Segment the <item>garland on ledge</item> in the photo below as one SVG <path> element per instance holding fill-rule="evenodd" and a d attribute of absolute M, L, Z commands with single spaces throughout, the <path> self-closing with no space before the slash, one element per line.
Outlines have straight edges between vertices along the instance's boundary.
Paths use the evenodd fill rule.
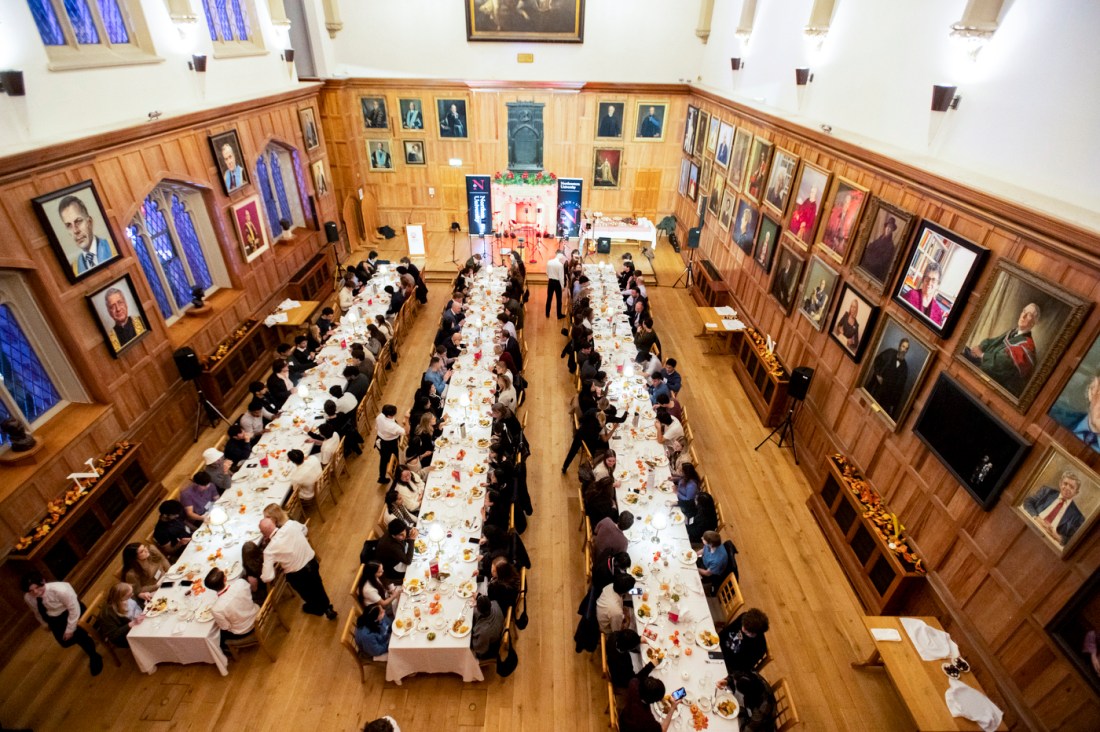
<path fill-rule="evenodd" d="M 76 486 L 72 487 L 61 496 L 47 503 L 47 515 L 14 544 L 15 551 L 22 552 L 42 540 L 56 526 L 72 507 L 87 496 L 99 481 L 99 477 L 76 480 Z M 128 442 L 122 441 L 117 443 L 111 451 L 95 461 L 95 471 L 100 477 L 132 449 L 133 445 Z"/>
<path fill-rule="evenodd" d="M 782 378 L 786 375 L 786 371 L 773 352 L 767 350 L 767 340 L 762 336 L 753 327 L 746 327 L 744 331 L 745 335 L 751 339 L 753 343 L 757 345 L 763 362 L 768 369 L 771 375 L 777 378 Z"/>
<path fill-rule="evenodd" d="M 228 353 L 248 332 L 257 321 L 254 319 L 248 319 L 236 329 L 218 345 L 213 354 L 204 358 L 202 361 L 204 368 L 208 368 L 223 359 Z"/>
<path fill-rule="evenodd" d="M 509 171 L 502 173 L 498 171 L 493 175 L 492 182 L 501 185 L 550 185 L 555 184 L 557 180 L 557 176 L 552 172 L 548 173 L 540 171 L 533 175 L 526 171 L 518 175 L 513 171 Z"/>
<path fill-rule="evenodd" d="M 830 457 L 841 472 L 845 485 L 867 510 L 863 514 L 872 524 L 876 532 L 885 544 L 909 570 L 922 574 L 927 573 L 922 564 L 922 559 L 913 552 L 903 537 L 904 526 L 899 523 L 896 515 L 890 513 L 880 497 L 865 480 L 860 472 L 842 454 L 836 454 Z"/>

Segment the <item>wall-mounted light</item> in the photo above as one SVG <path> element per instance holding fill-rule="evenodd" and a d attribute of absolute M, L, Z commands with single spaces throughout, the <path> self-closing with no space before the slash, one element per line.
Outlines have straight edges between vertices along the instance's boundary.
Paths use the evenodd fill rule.
<path fill-rule="evenodd" d="M 25 96 L 25 86 L 23 72 L 19 70 L 5 70 L 0 72 L 0 90 L 10 96 Z"/>
<path fill-rule="evenodd" d="M 962 97 L 956 94 L 957 86 L 938 85 L 934 85 L 932 97 L 931 110 L 935 112 L 945 112 L 949 109 L 957 109 Z"/>
<path fill-rule="evenodd" d="M 795 69 L 796 84 L 799 86 L 803 86 L 813 81 L 813 75 L 808 67 Z"/>
<path fill-rule="evenodd" d="M 730 59 L 731 63 L 731 69 L 734 71 L 739 71 L 746 65 L 741 58 L 734 57 Z"/>
<path fill-rule="evenodd" d="M 188 64 L 189 68 L 194 71 L 200 73 L 205 73 L 207 70 L 207 56 L 202 54 L 194 54 L 191 60 Z"/>
<path fill-rule="evenodd" d="M 295 51 L 292 47 L 284 50 L 283 55 L 283 60 L 287 63 L 294 63 Z"/>

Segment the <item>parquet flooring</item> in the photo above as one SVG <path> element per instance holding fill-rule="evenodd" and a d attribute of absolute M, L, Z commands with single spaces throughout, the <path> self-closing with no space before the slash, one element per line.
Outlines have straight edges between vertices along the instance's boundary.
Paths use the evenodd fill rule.
<path fill-rule="evenodd" d="M 570 377 L 558 355 L 563 344 L 558 321 L 543 319 L 544 287 L 534 283 L 527 322 L 530 483 L 536 510 L 524 539 L 531 554 L 530 626 L 518 637 L 519 668 L 506 680 L 489 671 L 485 682 L 465 685 L 457 677 L 415 676 L 400 686 L 385 683 L 383 667 L 370 668 L 366 685 L 337 637 L 352 601 L 347 594 L 361 545 L 381 507 L 382 495 L 374 482 L 376 456 L 371 453 L 351 461 L 352 486 L 311 535 L 322 559 L 322 576 L 341 616 L 337 623 L 301 614 L 290 601 L 282 608 L 291 632 L 276 634 L 278 661 L 272 665 L 260 652 L 245 652 L 222 678 L 213 666 L 163 666 L 152 676 L 142 675 L 125 652 L 121 670 L 108 662 L 102 676 L 92 679 L 79 650 L 61 651 L 46 633 L 34 632 L 0 673 L 0 726 L 43 730 L 263 730 L 294 729 L 355 730 L 378 715 L 391 714 L 406 732 L 508 730 L 597 732 L 607 729 L 606 695 L 594 657 L 574 653 L 575 610 L 583 593 L 574 469 L 564 478 L 559 469 L 570 439 L 566 405 L 573 392 Z M 668 355 L 679 359 L 685 383 L 682 396 L 694 428 L 701 465 L 731 524 L 728 534 L 739 546 L 743 592 L 749 604 L 766 610 L 772 621 L 768 640 L 775 659 L 765 672 L 770 679 L 788 678 L 806 730 L 863 730 L 885 732 L 907 729 L 911 723 L 884 674 L 851 670 L 849 662 L 866 656 L 871 648 L 859 621 L 861 608 L 805 505 L 810 490 L 788 451 L 769 445 L 752 451 L 766 433 L 733 377 L 728 356 L 704 355 L 694 305 L 686 290 L 669 288 L 684 266 L 664 243 L 655 262 L 662 287 L 650 288 L 657 328 Z M 447 290 L 441 283 L 432 283 L 431 299 L 410 330 L 383 397 L 405 409 L 422 370 Z M 165 481 L 170 486 L 181 481 L 216 435 L 208 431 Z M 450 240 L 429 240 L 429 269 L 449 266 Z"/>

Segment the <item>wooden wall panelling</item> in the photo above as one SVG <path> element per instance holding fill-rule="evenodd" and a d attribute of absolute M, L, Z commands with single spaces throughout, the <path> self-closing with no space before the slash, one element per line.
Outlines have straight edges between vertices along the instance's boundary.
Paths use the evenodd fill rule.
<path fill-rule="evenodd" d="M 1100 314 L 1093 309 L 1026 415 L 1019 413 L 953 360 L 967 323 L 988 286 L 997 258 L 1008 258 L 1095 302 L 1100 296 L 1099 237 L 901 164 L 697 91 L 691 102 L 726 121 L 741 125 L 808 160 L 868 187 L 871 193 L 989 248 L 992 255 L 965 303 L 962 321 L 949 340 L 939 340 L 889 301 L 893 281 L 883 295 L 870 298 L 897 319 L 910 324 L 934 349 L 932 370 L 918 390 L 911 412 L 892 432 L 857 392 L 859 365 L 850 362 L 824 334 L 812 330 L 796 312 L 785 317 L 767 293 L 769 280 L 735 248 L 731 253 L 708 221 L 701 254 L 711 259 L 730 283 L 749 320 L 776 339 L 781 360 L 791 366 L 805 363 L 817 369 L 810 392 L 796 423 L 800 464 L 811 485 L 822 479 L 824 453 L 838 450 L 851 455 L 901 518 L 931 571 L 930 584 L 946 626 L 973 650 L 996 700 L 1003 695 L 1010 720 L 1018 716 L 1020 727 L 1084 729 L 1081 715 L 1095 722 L 1098 700 L 1049 640 L 1043 627 L 1100 563 L 1100 539 L 1095 531 L 1068 560 L 1062 561 L 1022 524 L 1011 504 L 1031 467 L 1039 461 L 1047 443 L 1055 439 L 1096 470 L 1100 457 L 1070 439 L 1045 413 L 1100 330 Z M 992 411 L 1037 445 L 993 509 L 984 513 L 910 430 L 938 371 L 951 372 Z M 694 203 L 676 194 L 673 206 L 684 230 L 695 223 Z M 848 261 L 840 267 L 841 278 L 871 295 Z M 923 599 L 915 598 L 909 611 L 919 610 Z M 685 157 L 676 142 L 677 160 Z"/>

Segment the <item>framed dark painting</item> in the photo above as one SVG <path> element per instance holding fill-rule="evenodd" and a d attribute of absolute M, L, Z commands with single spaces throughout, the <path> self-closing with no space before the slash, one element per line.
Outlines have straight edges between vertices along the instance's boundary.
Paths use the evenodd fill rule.
<path fill-rule="evenodd" d="M 789 315 L 795 302 L 797 289 L 805 262 L 798 251 L 785 243 L 781 243 L 778 248 L 776 265 L 769 289 L 769 293 L 778 303 L 785 315 Z"/>
<path fill-rule="evenodd" d="M 731 237 L 735 244 L 747 255 L 751 255 L 760 218 L 760 210 L 749 201 L 742 197 L 737 204 L 731 227 Z"/>
<path fill-rule="evenodd" d="M 946 373 L 941 373 L 933 386 L 921 412 L 914 424 L 913 432 L 944 465 L 982 508 L 987 511 L 994 505 L 1001 491 L 1010 481 L 1030 447 L 1030 443 L 995 415 L 981 402 L 965 390 L 960 383 Z"/>
<path fill-rule="evenodd" d="M 598 106 L 598 119 L 596 133 L 596 139 L 622 139 L 625 115 L 625 103 L 617 101 L 599 101 Z"/>
<path fill-rule="evenodd" d="M 827 316 L 832 305 L 835 291 L 839 281 L 839 273 L 827 264 L 825 260 L 818 255 L 814 255 L 810 260 L 798 300 L 798 312 L 809 321 L 816 330 L 822 330 L 827 322 Z"/>
<path fill-rule="evenodd" d="M 1097 337 L 1072 374 L 1048 412 L 1049 416 L 1059 425 L 1094 451 L 1100 453 L 1100 337 Z"/>
<path fill-rule="evenodd" d="M 1027 410 L 1080 325 L 1091 304 L 1062 286 L 1044 279 L 1011 262 L 1000 260 L 995 267 L 992 278 L 978 309 L 970 319 L 956 356 L 963 365 L 976 373 L 1023 413 Z"/>
<path fill-rule="evenodd" d="M 773 260 L 781 230 L 780 223 L 768 214 L 763 214 L 760 218 L 753 257 L 756 264 L 764 270 L 765 274 L 770 274 Z"/>
<path fill-rule="evenodd" d="M 467 104 L 466 99 L 442 98 L 436 100 L 436 107 L 438 123 L 439 138 L 448 138 L 467 139 L 469 135 L 469 128 L 467 118 Z"/>
<path fill-rule="evenodd" d="M 719 212 L 719 206 L 722 199 L 725 188 L 725 176 L 723 172 L 715 169 L 712 174 L 712 180 L 709 194 L 708 195 L 708 210 L 712 215 L 717 216 Z"/>
<path fill-rule="evenodd" d="M 700 109 L 698 114 L 697 123 L 697 130 L 695 136 L 695 140 L 693 153 L 695 157 L 702 157 L 705 151 L 707 131 L 710 120 L 710 116 L 708 112 Z"/>
<path fill-rule="evenodd" d="M 694 152 L 695 135 L 697 130 L 698 113 L 699 111 L 696 107 L 689 105 L 686 118 L 683 145 L 684 152 L 690 155 Z"/>
<path fill-rule="evenodd" d="M 419 166 L 426 165 L 425 144 L 423 140 L 414 139 L 414 140 L 403 140 L 404 158 L 406 165 Z"/>
<path fill-rule="evenodd" d="M 365 96 L 360 98 L 360 104 L 364 127 L 370 131 L 389 131 L 389 120 L 387 107 L 387 103 L 385 97 L 377 96 L 369 97 Z"/>
<path fill-rule="evenodd" d="M 831 172 L 805 161 L 799 170 L 794 188 L 793 203 L 787 221 L 787 233 L 808 249 L 813 243 L 822 215 L 824 199 L 831 176 Z"/>
<path fill-rule="evenodd" d="M 734 193 L 728 189 L 724 191 L 719 216 L 719 225 L 723 231 L 729 231 L 732 219 L 734 207 L 737 199 Z"/>
<path fill-rule="evenodd" d="M 86 297 L 94 318 L 107 344 L 111 355 L 117 358 L 120 354 L 140 341 L 149 331 L 147 318 L 139 300 L 135 293 L 130 275 L 125 274 Z"/>
<path fill-rule="evenodd" d="M 863 363 L 858 381 L 858 390 L 871 401 L 872 410 L 880 415 L 895 431 L 910 409 L 917 390 L 930 365 L 933 349 L 899 321 L 888 315 L 881 322 L 880 328 L 873 341 L 870 352 L 874 356 Z"/>
<path fill-rule="evenodd" d="M 668 102 L 638 102 L 636 116 L 636 125 L 634 137 L 634 141 L 661 141 L 665 139 L 666 125 L 666 118 L 668 106 Z"/>
<path fill-rule="evenodd" d="M 753 138 L 746 168 L 748 177 L 745 183 L 744 191 L 746 196 L 756 204 L 761 204 L 766 184 L 769 167 L 774 146 L 771 142 L 757 136 Z"/>
<path fill-rule="evenodd" d="M 829 329 L 829 336 L 839 344 L 849 358 L 858 363 L 869 340 L 880 309 L 849 283 L 845 281 Z"/>
<path fill-rule="evenodd" d="M 699 167 L 696 163 L 692 162 L 690 164 L 687 190 L 687 194 L 691 201 L 696 201 L 698 196 L 698 181 L 700 173 Z"/>
<path fill-rule="evenodd" d="M 876 292 L 883 293 L 889 286 L 910 235 L 915 215 L 877 197 L 872 197 L 867 205 L 854 245 L 854 272 L 864 277 Z"/>
<path fill-rule="evenodd" d="M 305 145 L 305 151 L 310 152 L 320 147 L 318 128 L 316 120 L 315 110 L 311 107 L 299 109 L 299 119 Z"/>
<path fill-rule="evenodd" d="M 729 176 L 730 186 L 735 190 L 740 191 L 746 176 L 746 172 L 752 138 L 752 134 L 744 128 L 738 127 L 735 133 L 729 169 Z"/>
<path fill-rule="evenodd" d="M 1096 694 L 1100 694 L 1100 654 L 1097 647 L 1100 630 L 1100 570 L 1096 570 L 1045 628 L 1047 632 L 1061 651 Z"/>
<path fill-rule="evenodd" d="M 791 194 L 798 165 L 799 157 L 783 149 L 778 149 L 773 156 L 763 200 L 764 205 L 779 217 L 784 217 Z"/>
<path fill-rule="evenodd" d="M 583 43 L 585 0 L 530 0 L 526 2 L 504 2 L 477 0 L 465 0 L 467 41 Z"/>
<path fill-rule="evenodd" d="M 868 189 L 840 176 L 836 176 L 824 206 L 825 215 L 817 239 L 817 246 L 838 264 L 843 264 L 850 250 L 868 194 Z"/>
<path fill-rule="evenodd" d="M 93 182 L 89 180 L 34 198 L 32 204 L 62 269 L 69 280 L 74 283 L 100 270 L 121 257 L 120 251 L 107 222 L 103 207 Z"/>
<path fill-rule="evenodd" d="M 369 170 L 379 172 L 394 172 L 395 168 L 392 156 L 392 145 L 390 140 L 368 140 L 366 144 L 367 146 L 369 161 Z"/>
<path fill-rule="evenodd" d="M 941 338 L 947 339 L 958 320 L 965 302 L 988 254 L 988 250 L 946 229 L 923 219 L 919 224 L 914 242 L 908 255 L 903 273 L 894 290 L 893 299 L 916 318 L 924 326 Z"/>
<path fill-rule="evenodd" d="M 243 155 L 237 131 L 235 129 L 209 136 L 209 142 L 218 170 L 223 189 L 227 195 L 240 190 L 250 183 L 249 172 L 243 162 L 245 159 Z"/>
<path fill-rule="evenodd" d="M 1067 557 L 1082 540 L 1086 538 L 1100 512 L 1100 477 L 1083 463 L 1072 456 L 1056 443 L 1051 443 L 1041 462 L 1034 470 L 1014 502 L 1014 508 L 1028 526 L 1042 538 L 1042 542 L 1062 558 Z"/>

